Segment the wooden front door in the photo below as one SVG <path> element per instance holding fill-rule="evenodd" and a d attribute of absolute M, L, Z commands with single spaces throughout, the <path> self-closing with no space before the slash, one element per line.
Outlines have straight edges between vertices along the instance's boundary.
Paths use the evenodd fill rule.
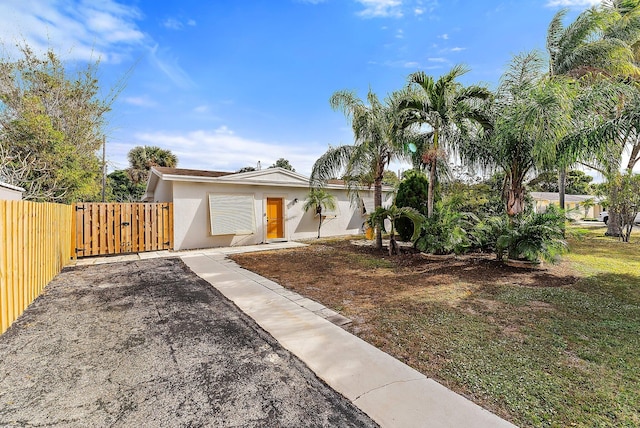
<path fill-rule="evenodd" d="M 267 198 L 267 239 L 273 239 L 284 238 L 284 227 L 283 204 L 283 198 Z"/>

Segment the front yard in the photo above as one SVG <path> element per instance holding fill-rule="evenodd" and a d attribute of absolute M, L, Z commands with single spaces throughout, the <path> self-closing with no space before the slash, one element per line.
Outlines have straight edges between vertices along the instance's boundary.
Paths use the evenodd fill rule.
<path fill-rule="evenodd" d="M 353 320 L 350 331 L 427 375 L 520 426 L 640 426 L 640 235 L 627 245 L 602 236 L 604 228 L 570 228 L 568 234 L 572 252 L 559 264 L 532 271 L 506 267 L 494 260 L 494 255 L 471 255 L 452 260 L 430 261 L 410 252 L 393 258 L 368 246 L 355 245 L 349 240 L 319 240 L 308 247 L 292 250 L 235 255 L 233 259 L 243 266 L 336 310 Z"/>

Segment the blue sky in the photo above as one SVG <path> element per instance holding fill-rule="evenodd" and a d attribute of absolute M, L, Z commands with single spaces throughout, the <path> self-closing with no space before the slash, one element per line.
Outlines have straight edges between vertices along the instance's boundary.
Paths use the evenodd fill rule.
<path fill-rule="evenodd" d="M 330 109 L 328 99 L 335 90 L 351 89 L 364 99 L 369 87 L 381 97 L 405 85 L 407 75 L 420 69 L 436 77 L 460 62 L 472 68 L 461 80 L 464 84 L 483 83 L 494 89 L 512 55 L 531 49 L 544 49 L 545 33 L 552 16 L 562 7 L 571 8 L 570 19 L 587 7 L 597 4 L 598 0 L 439 0 L 179 0 L 0 0 L 0 37 L 9 56 L 15 43 L 24 40 L 36 49 L 54 48 L 65 60 L 80 62 L 100 57 L 100 80 L 105 92 L 131 71 L 109 117 L 107 155 L 111 170 L 127 167 L 126 153 L 135 145 L 155 145 L 172 150 L 179 158 L 179 167 L 233 171 L 260 162 L 265 168 L 281 157 L 287 158 L 298 172 L 308 175 L 314 162 L 330 145 L 351 144 L 353 136 L 343 115 Z"/>

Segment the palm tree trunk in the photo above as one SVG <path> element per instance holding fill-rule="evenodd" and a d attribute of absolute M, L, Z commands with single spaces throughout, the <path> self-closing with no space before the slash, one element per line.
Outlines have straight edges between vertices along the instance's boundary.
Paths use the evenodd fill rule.
<path fill-rule="evenodd" d="M 431 218 L 433 214 L 434 202 L 434 192 L 435 186 L 434 186 L 436 174 L 436 169 L 437 159 L 432 159 L 430 167 L 430 172 L 428 186 L 427 216 L 429 218 Z"/>
<path fill-rule="evenodd" d="M 560 170 L 559 175 L 559 179 L 558 183 L 559 187 L 559 205 L 560 209 L 564 210 L 565 208 L 565 203 L 566 181 L 566 169 L 567 168 L 563 167 Z"/>
<path fill-rule="evenodd" d="M 323 218 L 322 220 L 322 215 L 320 215 L 318 230 L 318 234 L 317 237 L 319 240 L 320 236 L 320 232 L 322 224 Z"/>
<path fill-rule="evenodd" d="M 609 208 L 608 212 L 607 231 L 605 232 L 605 236 L 622 237 L 621 229 L 622 225 L 620 223 L 620 217 L 619 213 L 615 212 L 613 209 Z"/>
<path fill-rule="evenodd" d="M 507 190 L 507 204 L 506 208 L 507 214 L 511 217 L 523 212 L 524 208 L 524 186 L 520 183 L 511 183 Z"/>
<path fill-rule="evenodd" d="M 382 206 L 382 175 L 380 174 L 376 179 L 374 183 L 374 206 L 376 209 Z M 382 249 L 382 231 L 379 226 L 376 231 L 376 249 Z"/>

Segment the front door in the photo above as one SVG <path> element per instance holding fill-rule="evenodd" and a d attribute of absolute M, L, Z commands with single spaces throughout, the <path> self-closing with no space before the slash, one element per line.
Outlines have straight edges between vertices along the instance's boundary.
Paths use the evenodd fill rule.
<path fill-rule="evenodd" d="M 283 198 L 267 198 L 267 239 L 275 239 L 284 238 L 284 227 L 283 204 Z"/>

